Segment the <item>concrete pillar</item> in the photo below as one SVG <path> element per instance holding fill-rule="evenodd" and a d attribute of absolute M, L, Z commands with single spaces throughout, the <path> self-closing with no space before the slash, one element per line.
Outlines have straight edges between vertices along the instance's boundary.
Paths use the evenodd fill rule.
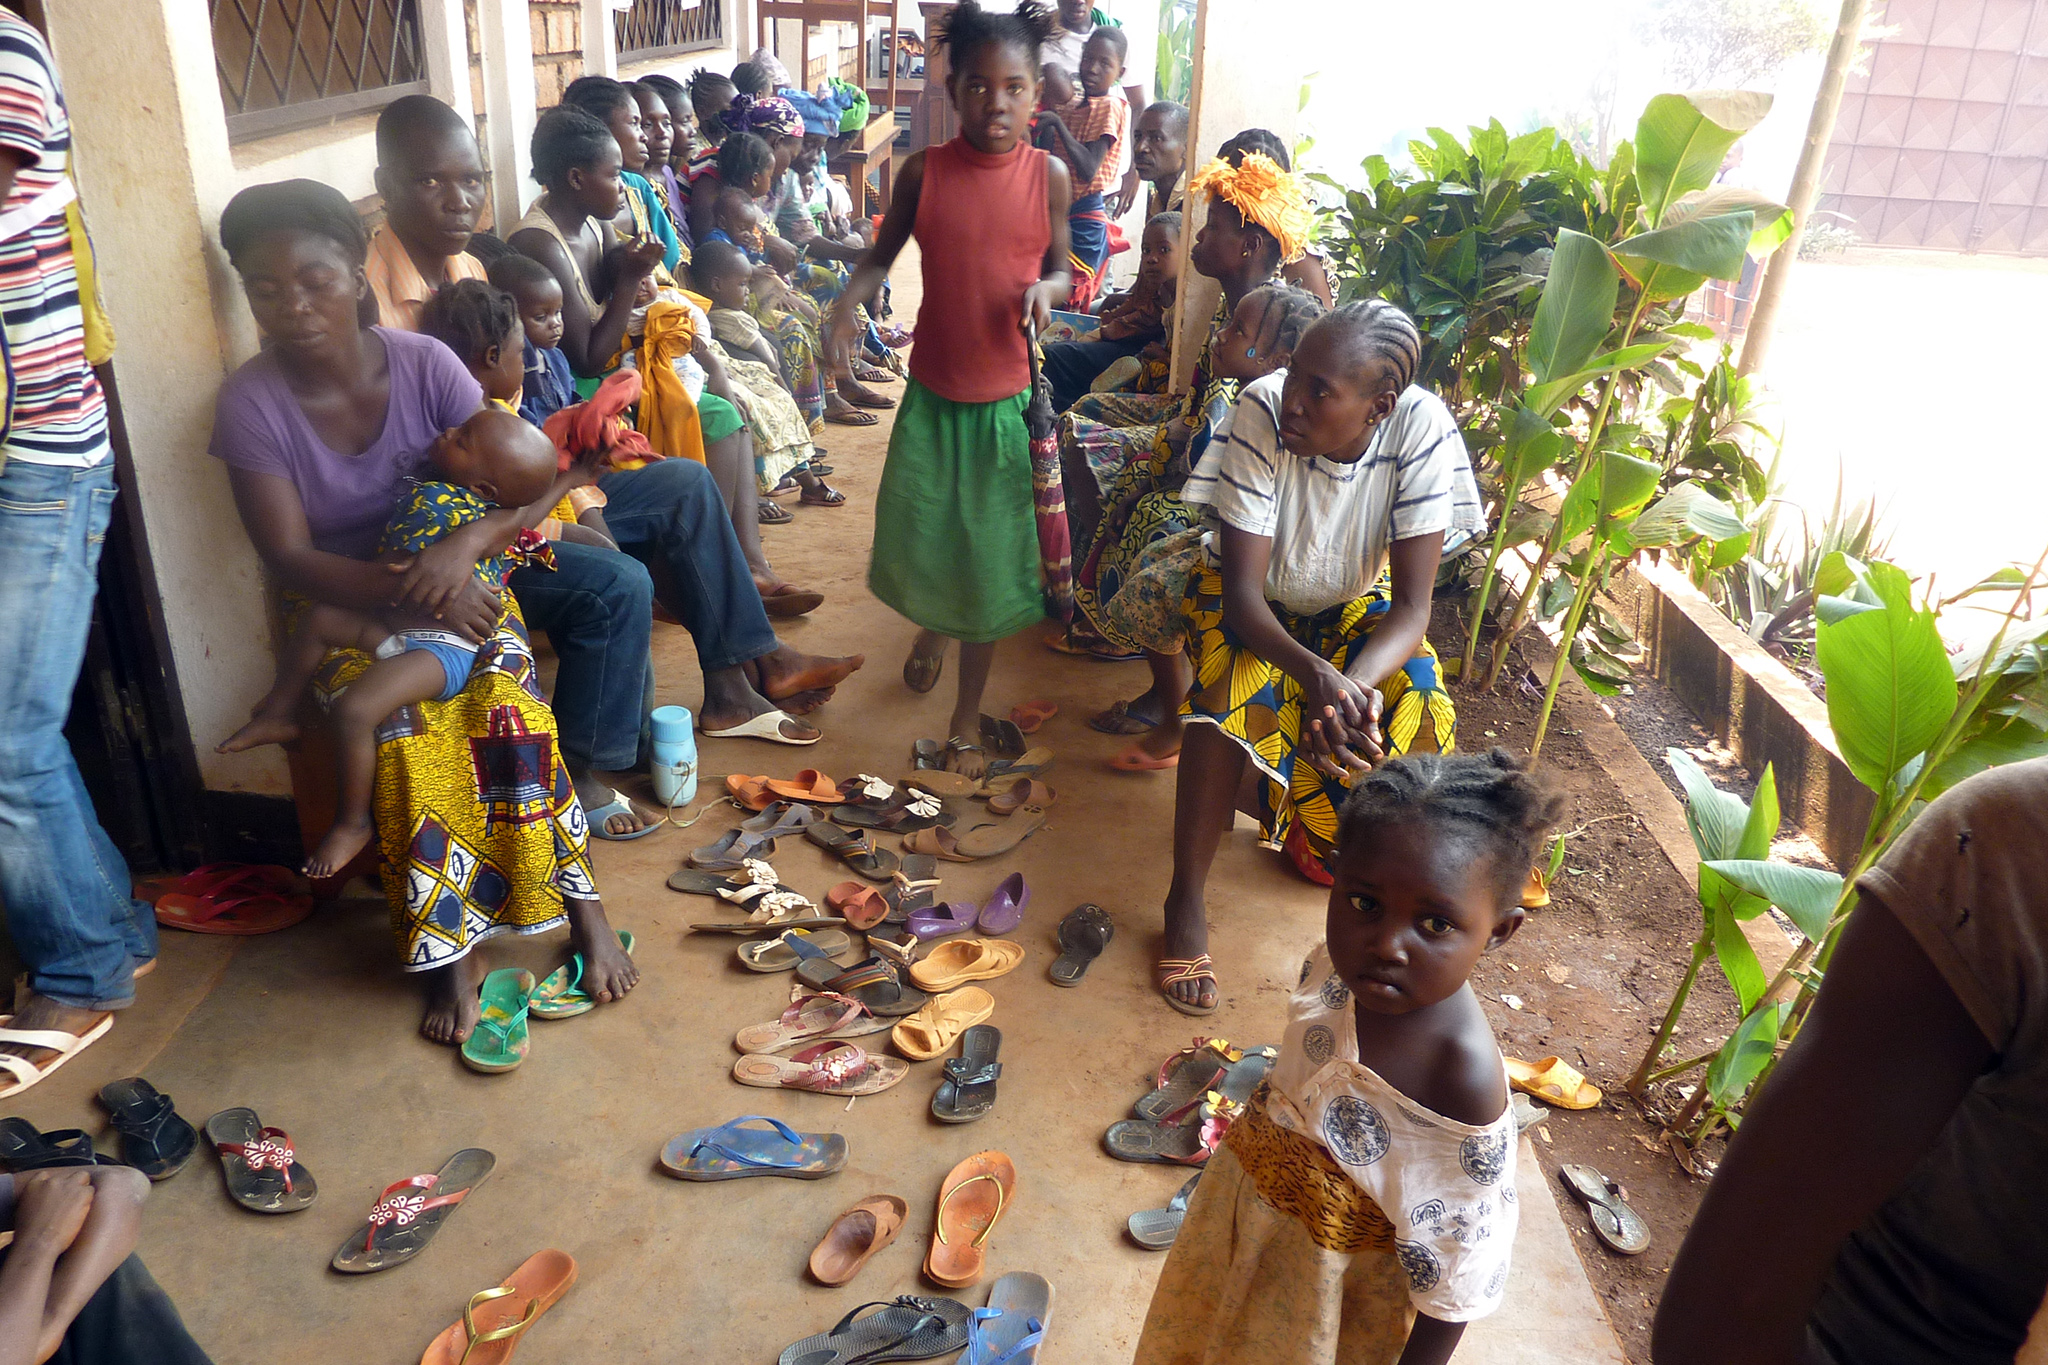
<path fill-rule="evenodd" d="M 133 453 L 135 486 L 125 491 L 137 500 L 198 768 L 208 788 L 283 794 L 290 790 L 283 754 L 274 748 L 230 756 L 216 755 L 211 745 L 244 722 L 249 704 L 267 688 L 272 666 L 261 566 L 240 524 L 222 465 L 207 454 L 215 394 L 250 327 L 237 284 L 217 246 L 217 214 L 233 190 L 235 176 L 215 70 L 206 0 L 97 0 L 91 5 L 50 5 L 46 15 L 72 118 L 77 176 L 118 346 L 112 365 Z"/>
<path fill-rule="evenodd" d="M 615 16 L 623 6 L 615 7 L 611 0 L 583 0 L 583 42 L 585 74 L 617 77 L 618 71 Z"/>
<path fill-rule="evenodd" d="M 424 61 L 430 89 L 474 126 L 476 111 L 468 66 L 468 42 L 461 0 L 440 0 L 440 3 L 423 5 L 419 8 Z"/>
<path fill-rule="evenodd" d="M 1264 127 L 1290 147 L 1295 135 L 1301 81 L 1310 61 L 1291 26 L 1274 23 L 1270 9 L 1233 0 L 1199 0 L 1194 45 L 1188 160 L 1189 174 L 1215 156 L 1218 146 L 1245 128 Z M 1190 268 L 1186 257 L 1205 215 L 1205 205 L 1190 200 L 1185 211 L 1171 383 L 1176 392 L 1186 390 L 1219 296 L 1219 286 Z"/>
<path fill-rule="evenodd" d="M 492 172 L 491 186 L 493 215 L 501 236 L 507 235 L 540 190 L 531 180 L 531 138 L 537 118 L 533 43 L 526 0 L 478 0 L 478 18 L 485 102 L 487 150 Z"/>

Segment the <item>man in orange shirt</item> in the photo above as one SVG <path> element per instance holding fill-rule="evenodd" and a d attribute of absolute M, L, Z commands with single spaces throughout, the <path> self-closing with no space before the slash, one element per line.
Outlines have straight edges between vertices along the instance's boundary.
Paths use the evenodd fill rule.
<path fill-rule="evenodd" d="M 453 108 L 427 95 L 409 95 L 391 103 L 379 116 L 376 131 L 378 161 L 374 182 L 383 200 L 387 220 L 371 239 L 365 269 L 377 303 L 379 324 L 416 332 L 422 304 L 443 284 L 462 279 L 486 279 L 485 266 L 465 250 L 477 227 L 485 196 L 484 170 L 476 138 Z"/>

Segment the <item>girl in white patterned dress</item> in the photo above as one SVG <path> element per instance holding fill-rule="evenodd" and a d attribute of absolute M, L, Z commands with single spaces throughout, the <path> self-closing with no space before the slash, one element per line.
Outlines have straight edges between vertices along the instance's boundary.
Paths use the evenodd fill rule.
<path fill-rule="evenodd" d="M 1478 756 L 1422 754 L 1391 760 L 1356 785 L 1342 810 L 1325 942 L 1305 962 L 1278 1064 L 1207 1165 L 1151 1303 L 1134 1365 L 1210 1365 L 1254 1360 L 1309 1365 L 1439 1365 L 1449 1359 L 1468 1323 L 1502 1302 L 1516 1225 L 1515 1134 L 1502 1056 L 1468 979 L 1481 954 L 1505 943 L 1520 926 L 1522 881 L 1563 802 L 1504 749 Z"/>

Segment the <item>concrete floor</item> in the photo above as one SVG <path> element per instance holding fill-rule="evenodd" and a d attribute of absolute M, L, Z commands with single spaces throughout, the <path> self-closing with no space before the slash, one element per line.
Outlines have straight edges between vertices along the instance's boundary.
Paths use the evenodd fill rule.
<path fill-rule="evenodd" d="M 532 1332 L 531 1357 L 760 1363 L 863 1302 L 932 1289 L 918 1275 L 940 1179 L 958 1159 L 988 1147 L 1007 1151 L 1020 1171 L 1018 1198 L 989 1243 L 989 1271 L 1036 1270 L 1058 1286 L 1046 1365 L 1129 1361 L 1161 1259 L 1126 1241 L 1126 1214 L 1166 1203 L 1187 1172 L 1111 1161 L 1098 1139 L 1146 1088 L 1160 1058 L 1198 1034 L 1277 1042 L 1300 960 L 1321 934 L 1322 897 L 1239 830 L 1218 860 L 1211 897 L 1225 1006 L 1202 1022 L 1167 1010 L 1148 984 L 1168 863 L 1173 776 L 1119 776 L 1102 765 L 1121 742 L 1085 728 L 1086 716 L 1144 685 L 1140 666 L 1107 667 L 1046 652 L 1033 630 L 1000 650 L 987 709 L 1045 696 L 1063 708 L 1039 738 L 1058 752 L 1053 822 L 1009 859 L 943 867 L 945 898 L 983 898 L 1009 871 L 1023 871 L 1033 891 L 1023 967 L 993 983 L 1005 1066 L 996 1113 L 975 1126 L 940 1126 L 926 1111 L 940 1066 L 924 1062 L 894 1091 L 852 1102 L 743 1088 L 730 1079 L 733 1032 L 783 1009 L 790 979 L 741 970 L 731 937 L 687 934 L 689 920 L 720 917 L 709 901 L 666 891 L 666 875 L 740 816 L 728 807 L 639 842 L 596 844 L 600 880 L 614 923 L 637 933 L 644 983 L 628 1000 L 567 1022 L 534 1024 L 532 1057 L 517 1073 L 485 1078 L 417 1035 L 418 999 L 395 967 L 382 903 L 345 901 L 286 933 L 243 942 L 166 933 L 162 966 L 109 1036 L 12 1109 L 47 1127 L 103 1125 L 92 1092 L 109 1077 L 144 1073 L 197 1124 L 218 1108 L 245 1104 L 290 1133 L 323 1192 L 308 1212 L 273 1219 L 245 1212 L 225 1198 L 210 1155 L 155 1190 L 141 1251 L 219 1362 L 412 1361 L 474 1291 L 494 1284 L 536 1248 L 561 1247 L 579 1260 L 581 1282 Z M 770 551 L 785 576 L 830 592 L 828 607 L 784 636 L 812 652 L 867 651 L 870 662 L 817 717 L 829 738 L 805 751 L 740 740 L 705 743 L 703 812 L 727 772 L 901 772 L 915 737 L 940 733 L 951 702 L 952 671 L 930 697 L 909 694 L 897 672 L 913 629 L 866 595 L 862 582 L 887 422 L 862 433 L 832 427 L 826 440 L 850 504 L 768 532 Z M 1524 1150 L 1521 1229 L 1507 1307 L 1469 1332 L 1461 1362 L 1622 1362 L 1533 1156 Z M 684 1184 L 659 1173 L 655 1158 L 670 1135 L 749 1112 L 848 1135 L 853 1164 L 832 1180 Z M 385 1187 L 473 1144 L 497 1153 L 497 1169 L 416 1262 L 373 1277 L 338 1276 L 326 1262 Z M 821 1289 L 802 1273 L 810 1248 L 838 1212 L 871 1192 L 900 1193 L 912 1210 L 902 1237 L 845 1290 Z M 1119 934 L 1078 990 L 1055 989 L 1046 977 L 1058 917 L 1083 900 L 1108 907 Z M 655 635 L 662 701 L 696 705 L 701 691 L 687 634 L 664 626 Z M 794 839 L 775 860 L 786 881 L 817 899 L 842 873 L 820 849 Z M 547 970 L 563 951 L 560 935 L 486 945 L 489 963 Z M 898 311 L 914 316 L 915 266 L 898 270 Z"/>

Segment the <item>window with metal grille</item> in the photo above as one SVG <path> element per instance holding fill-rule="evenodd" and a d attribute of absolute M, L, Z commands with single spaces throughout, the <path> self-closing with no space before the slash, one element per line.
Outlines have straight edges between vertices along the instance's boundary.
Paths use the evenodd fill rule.
<path fill-rule="evenodd" d="M 726 0 L 634 0 L 630 10 L 615 16 L 616 45 L 620 60 L 641 60 L 724 46 Z"/>
<path fill-rule="evenodd" d="M 217 70 L 231 139 L 237 141 L 378 108 L 403 95 L 427 91 L 416 0 L 211 0 L 211 18 Z"/>

